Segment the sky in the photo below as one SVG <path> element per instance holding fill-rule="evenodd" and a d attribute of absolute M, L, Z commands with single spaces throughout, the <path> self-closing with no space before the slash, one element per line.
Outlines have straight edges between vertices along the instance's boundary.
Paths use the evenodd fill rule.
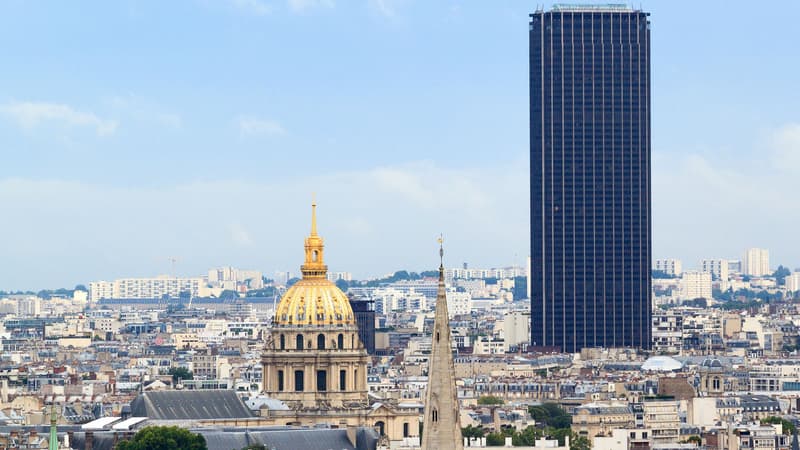
<path fill-rule="evenodd" d="M 528 1 L 318 0 L 232 0 L 35 2 L 4 0 L 0 10 L 0 291 L 68 287 L 97 280 L 165 274 L 198 275 L 219 266 L 298 273 L 314 196 L 329 270 L 351 272 L 360 279 L 400 270 L 428 270 L 438 266 L 438 234 L 444 234 L 447 266 L 497 267 L 524 263 L 529 252 L 528 133 L 528 15 L 543 4 Z M 770 248 L 772 265 L 800 266 L 800 241 L 795 239 L 800 213 L 793 191 L 800 171 L 800 122 L 796 17 L 800 16 L 800 2 L 771 2 L 768 8 L 737 1 L 643 1 L 635 4 L 652 14 L 653 256 L 682 258 L 685 267 L 696 267 L 701 258 L 739 258 L 746 247 Z"/>

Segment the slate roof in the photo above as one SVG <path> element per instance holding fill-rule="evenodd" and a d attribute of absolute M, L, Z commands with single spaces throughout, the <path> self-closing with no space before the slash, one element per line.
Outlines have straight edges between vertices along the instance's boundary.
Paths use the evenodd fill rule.
<path fill-rule="evenodd" d="M 210 390 L 184 391 L 164 391 L 144 392 L 131 402 L 131 415 L 141 417 L 147 417 L 153 420 L 196 420 L 248 418 L 254 415 L 233 390 Z"/>
<path fill-rule="evenodd" d="M 378 437 L 377 431 L 371 428 L 357 428 L 356 433 L 356 447 L 351 444 L 345 429 L 317 429 L 286 427 L 274 427 L 257 429 L 191 429 L 192 432 L 202 434 L 205 438 L 209 450 L 224 450 L 239 449 L 252 445 L 263 444 L 267 449 L 282 450 L 376 450 Z M 93 450 L 112 450 L 116 440 L 113 432 L 94 432 Z M 71 449 L 85 449 L 85 433 L 76 432 L 70 441 Z"/>

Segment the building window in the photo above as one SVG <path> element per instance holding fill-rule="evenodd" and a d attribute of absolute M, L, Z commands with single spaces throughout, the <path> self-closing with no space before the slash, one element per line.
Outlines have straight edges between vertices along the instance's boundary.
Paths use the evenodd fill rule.
<path fill-rule="evenodd" d="M 405 437 L 409 437 L 409 422 L 408 424 L 407 422 L 403 424 L 403 436 Z"/>
<path fill-rule="evenodd" d="M 339 334 L 337 338 L 337 348 L 342 349 L 343 349 L 344 345 L 344 338 L 343 334 Z"/>
<path fill-rule="evenodd" d="M 280 336 L 280 349 L 283 350 L 285 349 L 285 336 L 286 335 L 282 334 Z"/>
<path fill-rule="evenodd" d="M 295 392 L 302 392 L 304 389 L 304 371 L 302 370 L 295 370 L 294 375 Z"/>
<path fill-rule="evenodd" d="M 438 422 L 438 411 L 435 409 L 433 409 L 432 412 L 432 421 L 434 422 Z"/>
<path fill-rule="evenodd" d="M 277 374 L 278 391 L 284 391 L 284 372 L 283 370 L 279 370 L 278 369 Z"/>
<path fill-rule="evenodd" d="M 323 392 L 327 391 L 327 371 L 325 370 L 318 370 L 317 373 L 317 391 L 319 392 Z"/>
<path fill-rule="evenodd" d="M 317 348 L 320 349 L 325 349 L 325 337 L 323 334 L 319 334 L 317 338 Z"/>
<path fill-rule="evenodd" d="M 313 262 L 317 262 L 318 260 L 318 252 L 317 250 L 313 250 L 312 253 L 312 260 Z"/>
<path fill-rule="evenodd" d="M 296 337 L 296 349 L 301 350 L 305 349 L 304 348 L 304 339 L 302 334 L 298 334 Z"/>
<path fill-rule="evenodd" d="M 346 389 L 346 370 L 340 370 L 339 375 L 339 387 L 340 391 L 345 391 Z"/>

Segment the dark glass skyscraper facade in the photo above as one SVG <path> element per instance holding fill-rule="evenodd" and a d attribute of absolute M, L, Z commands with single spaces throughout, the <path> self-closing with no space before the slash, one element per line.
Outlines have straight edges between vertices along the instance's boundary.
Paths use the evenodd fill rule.
<path fill-rule="evenodd" d="M 531 14 L 530 47 L 531 293 L 532 346 L 555 347 L 570 353 L 593 347 L 622 347 L 651 348 L 651 317 L 650 106 L 650 34 L 648 13 L 618 5 L 598 6 L 567 5 Z"/>

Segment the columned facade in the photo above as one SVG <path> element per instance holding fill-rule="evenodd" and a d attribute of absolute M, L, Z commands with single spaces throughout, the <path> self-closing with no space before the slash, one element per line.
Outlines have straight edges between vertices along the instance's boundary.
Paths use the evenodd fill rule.
<path fill-rule="evenodd" d="M 277 425 L 297 425 L 310 426 L 322 424 L 338 427 L 361 426 L 375 427 L 391 442 L 419 435 L 418 412 L 415 408 L 402 408 L 390 403 L 371 404 L 368 394 L 367 375 L 369 356 L 359 337 L 355 315 L 345 294 L 327 279 L 327 267 L 324 262 L 324 244 L 316 229 L 316 205 L 312 205 L 312 220 L 311 233 L 305 240 L 305 261 L 301 268 L 303 277 L 285 293 L 277 307 L 273 324 L 262 355 L 263 379 L 263 393 L 284 403 L 289 409 L 262 409 L 261 416 Z"/>

